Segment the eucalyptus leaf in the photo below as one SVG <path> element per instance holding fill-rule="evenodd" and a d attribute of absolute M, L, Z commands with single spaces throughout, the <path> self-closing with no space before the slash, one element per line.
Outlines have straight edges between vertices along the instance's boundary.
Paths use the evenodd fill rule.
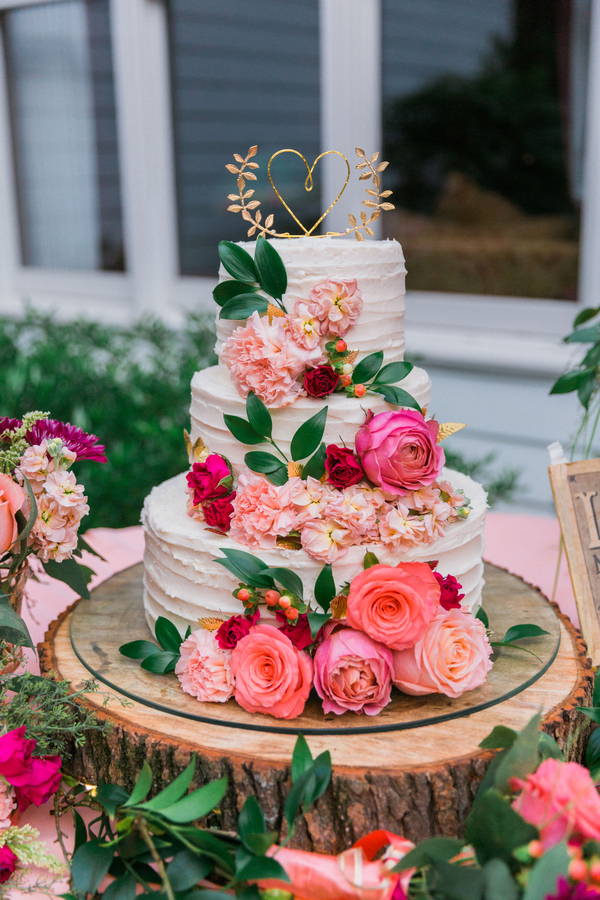
<path fill-rule="evenodd" d="M 247 251 L 235 243 L 227 241 L 221 241 L 218 245 L 218 252 L 220 260 L 226 270 L 233 278 L 245 283 L 257 284 L 258 277 L 253 259 Z"/>
<path fill-rule="evenodd" d="M 305 481 L 309 476 L 319 481 L 325 473 L 326 447 L 325 443 L 321 443 L 317 449 L 304 466 L 302 473 L 302 477 Z"/>
<path fill-rule="evenodd" d="M 403 408 L 412 408 L 419 412 L 422 412 L 421 406 L 416 399 L 406 391 L 393 385 L 383 385 L 377 384 L 368 387 L 369 389 L 384 396 L 385 400 L 389 403 L 396 405 Z"/>
<path fill-rule="evenodd" d="M 287 288 L 287 276 L 285 267 L 280 256 L 273 246 L 264 236 L 260 235 L 256 242 L 254 260 L 259 282 L 264 291 L 278 300 L 282 298 Z"/>
<path fill-rule="evenodd" d="M 146 657 L 141 664 L 141 668 L 156 674 L 166 674 L 174 670 L 179 657 L 179 653 L 175 653 L 168 651 L 162 651 Z"/>
<path fill-rule="evenodd" d="M 484 894 L 485 900 L 517 900 L 518 896 L 518 890 L 508 865 L 504 860 L 497 858 L 492 858 L 483 866 L 483 871 L 486 881 Z"/>
<path fill-rule="evenodd" d="M 264 443 L 264 437 L 254 429 L 248 421 L 240 417 L 226 414 L 223 417 L 225 425 L 236 439 L 241 443 L 250 445 Z"/>
<path fill-rule="evenodd" d="M 540 732 L 538 736 L 538 745 L 539 751 L 543 760 L 550 758 L 561 760 L 564 760 L 564 755 L 557 743 L 555 739 L 545 732 Z"/>
<path fill-rule="evenodd" d="M 220 310 L 219 318 L 227 320 L 245 320 L 256 311 L 261 314 L 267 312 L 268 306 L 268 300 L 258 294 L 241 294 L 227 301 Z"/>
<path fill-rule="evenodd" d="M 141 804 L 144 809 L 154 811 L 159 811 L 163 808 L 169 807 L 180 799 L 186 792 L 193 778 L 196 764 L 196 756 L 194 753 L 191 760 L 185 769 L 166 787 L 150 800 Z"/>
<path fill-rule="evenodd" d="M 328 407 L 324 406 L 320 411 L 301 425 L 293 436 L 290 447 L 291 456 L 294 461 L 301 460 L 308 457 L 316 451 L 320 444 L 323 436 L 328 411 Z"/>
<path fill-rule="evenodd" d="M 227 280 L 219 283 L 213 290 L 213 298 L 219 306 L 223 306 L 226 302 L 239 295 L 253 293 L 258 289 L 256 286 L 236 280 Z"/>
<path fill-rule="evenodd" d="M 246 410 L 249 422 L 253 429 L 260 435 L 266 437 L 270 437 L 272 433 L 272 419 L 271 414 L 263 402 L 252 390 L 248 395 L 246 402 Z"/>
<path fill-rule="evenodd" d="M 319 574 L 315 582 L 314 591 L 314 595 L 317 602 L 324 612 L 328 612 L 332 601 L 336 595 L 336 589 L 332 571 L 332 566 L 330 563 L 325 565 Z"/>
<path fill-rule="evenodd" d="M 140 659 L 142 660 L 149 656 L 159 652 L 159 647 L 155 644 L 146 640 L 136 640 L 120 646 L 119 648 L 119 652 L 126 657 L 132 659 Z"/>
<path fill-rule="evenodd" d="M 176 626 L 165 617 L 159 616 L 156 621 L 155 628 L 155 632 L 156 638 L 163 650 L 179 654 L 182 638 Z"/>
<path fill-rule="evenodd" d="M 381 350 L 367 356 L 356 365 L 352 375 L 352 380 L 354 384 L 365 384 L 375 377 L 382 367 L 384 355 Z"/>
<path fill-rule="evenodd" d="M 400 873 L 408 868 L 424 868 L 435 860 L 447 861 L 458 855 L 464 847 L 464 840 L 449 837 L 437 836 L 423 841 L 401 859 L 391 871 Z"/>
<path fill-rule="evenodd" d="M 408 376 L 413 369 L 415 365 L 406 361 L 394 362 L 386 365 L 381 368 L 375 377 L 374 382 L 389 385 L 394 384 Z"/>
<path fill-rule="evenodd" d="M 291 570 L 281 567 L 275 567 L 265 569 L 265 574 L 271 577 L 286 590 L 290 592 L 300 599 L 303 599 L 303 583 L 299 576 Z"/>

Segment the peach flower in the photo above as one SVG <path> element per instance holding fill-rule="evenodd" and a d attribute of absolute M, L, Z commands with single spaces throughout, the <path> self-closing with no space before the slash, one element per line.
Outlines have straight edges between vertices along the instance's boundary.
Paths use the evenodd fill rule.
<path fill-rule="evenodd" d="M 0 777 L 0 832 L 11 826 L 11 816 L 16 807 L 15 794 L 14 789 L 4 778 Z"/>
<path fill-rule="evenodd" d="M 353 542 L 358 544 L 368 537 L 378 538 L 377 525 L 377 516 L 378 506 L 370 491 L 365 492 L 355 485 L 344 489 L 333 491 L 325 510 L 325 515 L 341 524 L 348 529 L 353 538 Z"/>
<path fill-rule="evenodd" d="M 513 778 L 509 781 L 512 789 L 521 791 L 512 806 L 525 820 L 538 828 L 544 851 L 566 839 L 600 841 L 600 795 L 587 769 L 575 762 L 565 762 L 550 758 L 543 761 L 535 773 L 527 775 L 526 779 Z"/>
<path fill-rule="evenodd" d="M 232 652 L 231 663 L 236 680 L 235 699 L 247 712 L 268 714 L 278 718 L 293 719 L 302 713 L 312 685 L 312 661 L 307 652 L 298 650 L 286 635 L 271 625 L 258 625 L 253 627 L 248 635 L 240 640 Z"/>
<path fill-rule="evenodd" d="M 191 634 L 180 646 L 180 658 L 176 664 L 175 671 L 183 690 L 203 702 L 226 702 L 234 693 L 234 678 L 231 665 L 231 651 L 220 647 L 213 632 L 200 629 Z"/>
<path fill-rule="evenodd" d="M 493 665 L 489 657 L 492 652 L 484 624 L 472 615 L 455 608 L 447 611 L 442 608 L 428 625 L 423 635 L 413 647 L 394 652 L 394 684 L 405 693 L 416 696 L 431 693 L 441 693 L 452 698 L 460 697 L 465 691 L 472 690 L 484 683 Z"/>
<path fill-rule="evenodd" d="M 328 501 L 332 495 L 332 489 L 327 485 L 310 476 L 305 480 L 295 479 L 292 489 L 291 498 L 297 513 L 297 528 L 308 521 L 321 518 Z"/>
<path fill-rule="evenodd" d="M 283 318 L 275 317 L 270 325 L 267 317 L 261 318 L 256 310 L 244 325 L 237 328 L 225 343 L 221 357 L 230 370 L 231 378 L 240 396 L 245 398 L 251 390 L 269 407 L 276 408 L 286 406 L 293 402 L 303 389 L 296 379 L 307 367 L 319 364 L 323 359 L 320 345 L 311 350 L 301 347 L 285 327 Z"/>
<path fill-rule="evenodd" d="M 305 523 L 301 530 L 301 539 L 302 547 L 310 557 L 328 563 L 333 563 L 347 554 L 347 549 L 354 541 L 351 532 L 340 523 L 332 519 L 316 519 Z"/>
<path fill-rule="evenodd" d="M 379 520 L 379 530 L 380 540 L 387 546 L 398 547 L 402 549 L 407 549 L 423 542 L 427 535 L 423 516 L 408 516 L 408 509 L 402 505 L 398 504 L 389 508 Z"/>
<path fill-rule="evenodd" d="M 347 625 L 370 635 L 375 640 L 394 650 L 401 650 L 413 646 L 423 635 L 427 626 L 439 610 L 440 588 L 428 564 L 419 562 L 405 562 L 396 567 L 380 564 L 375 565 L 358 574 L 351 583 L 347 603 Z"/>
<path fill-rule="evenodd" d="M 295 303 L 294 310 L 295 315 L 288 315 L 286 322 L 286 326 L 294 340 L 298 345 L 308 350 L 313 350 L 320 346 L 322 336 L 319 322 L 312 314 L 306 301 L 299 300 Z M 326 357 L 323 357 L 323 363 Z"/>
<path fill-rule="evenodd" d="M 52 472 L 54 472 L 56 465 L 55 461 L 48 452 L 48 441 L 45 437 L 39 445 L 33 445 L 28 447 L 21 458 L 19 466 L 19 470 L 29 481 L 35 493 L 41 490 L 45 479 Z"/>
<path fill-rule="evenodd" d="M 377 714 L 390 702 L 393 670 L 393 660 L 391 651 L 362 632 L 349 628 L 332 631 L 318 647 L 314 660 L 314 686 L 323 703 L 323 710 L 326 715 L 331 712 L 340 715 L 350 710 L 372 716 Z"/>
<path fill-rule="evenodd" d="M 242 473 L 239 480 L 239 488 L 233 503 L 234 512 L 231 521 L 229 536 L 245 546 L 266 549 L 275 547 L 277 536 L 286 536 L 296 526 L 296 513 L 292 501 L 292 491 L 295 485 L 295 480 L 291 479 L 283 485 L 279 486 L 274 485 L 261 476 L 248 471 Z"/>
<path fill-rule="evenodd" d="M 321 325 L 321 331 L 342 337 L 347 333 L 350 327 L 356 323 L 363 309 L 362 293 L 358 288 L 356 279 L 328 279 L 312 288 L 310 295 L 309 313 L 316 318 Z"/>
<path fill-rule="evenodd" d="M 7 474 L 0 474 L 0 553 L 6 552 L 11 546 L 18 535 L 18 529 L 16 519 L 16 514 L 21 508 L 25 500 L 25 496 L 21 487 Z"/>

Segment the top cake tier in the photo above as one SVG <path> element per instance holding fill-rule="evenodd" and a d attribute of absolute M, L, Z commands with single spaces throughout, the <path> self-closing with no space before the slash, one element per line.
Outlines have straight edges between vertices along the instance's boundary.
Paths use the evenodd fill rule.
<path fill-rule="evenodd" d="M 394 240 L 357 242 L 353 240 L 336 238 L 302 238 L 298 239 L 278 239 L 270 241 L 281 257 L 287 272 L 288 285 L 283 300 L 286 310 L 292 314 L 297 300 L 308 301 L 313 288 L 329 279 L 356 280 L 364 303 L 358 322 L 350 330 L 347 338 L 349 346 L 359 351 L 359 359 L 375 351 L 384 351 L 385 363 L 403 360 L 405 347 L 404 321 L 405 309 L 405 263 L 401 245 Z M 241 322 L 217 318 L 217 353 L 220 357 L 225 342 Z M 254 241 L 239 244 L 253 257 L 256 245 Z M 229 280 L 231 277 L 221 265 L 219 273 L 219 281 Z"/>

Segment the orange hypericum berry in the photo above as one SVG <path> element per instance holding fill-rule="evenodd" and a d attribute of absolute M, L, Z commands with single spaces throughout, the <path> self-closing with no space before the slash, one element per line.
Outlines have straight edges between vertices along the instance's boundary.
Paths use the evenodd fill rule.
<path fill-rule="evenodd" d="M 290 607 L 285 610 L 285 615 L 288 620 L 293 621 L 298 618 L 298 611 L 295 607 Z"/>
<path fill-rule="evenodd" d="M 528 846 L 528 850 L 530 854 L 533 858 L 540 858 L 544 853 L 543 846 L 540 840 L 532 840 Z"/>
<path fill-rule="evenodd" d="M 280 593 L 275 590 L 268 590 L 265 594 L 265 601 L 268 606 L 275 606 L 279 601 L 280 597 Z"/>
<path fill-rule="evenodd" d="M 286 595 L 279 597 L 279 605 L 282 609 L 286 610 L 287 609 L 291 606 L 292 601 L 290 597 Z"/>
<path fill-rule="evenodd" d="M 346 352 L 347 348 L 347 343 L 343 340 L 339 339 L 336 343 L 335 348 L 338 353 Z"/>
<path fill-rule="evenodd" d="M 573 859 L 570 863 L 568 869 L 569 877 L 574 881 L 582 881 L 586 879 L 588 874 L 588 868 L 586 862 L 582 859 Z"/>
<path fill-rule="evenodd" d="M 366 393 L 366 388 L 364 384 L 357 384 L 355 387 L 355 395 L 358 397 L 363 397 Z"/>
<path fill-rule="evenodd" d="M 246 589 L 240 589 L 240 590 L 237 595 L 238 599 L 243 602 L 247 601 L 250 597 L 250 592 Z"/>
<path fill-rule="evenodd" d="M 346 387 L 346 386 L 350 385 L 352 380 L 351 375 L 347 374 L 342 374 L 340 379 L 342 386 Z"/>

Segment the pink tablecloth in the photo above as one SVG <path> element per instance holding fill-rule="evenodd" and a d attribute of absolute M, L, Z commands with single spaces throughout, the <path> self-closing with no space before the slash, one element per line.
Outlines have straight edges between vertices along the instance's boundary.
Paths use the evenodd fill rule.
<path fill-rule="evenodd" d="M 505 513 L 489 513 L 486 525 L 486 560 L 508 569 L 542 590 L 547 596 L 551 596 L 557 564 L 560 531 L 556 519 L 512 515 Z M 85 536 L 89 544 L 106 558 L 106 562 L 86 554 L 85 562 L 97 572 L 92 585 L 100 583 L 112 574 L 140 561 L 143 553 L 143 536 L 141 526 L 119 530 L 94 529 Z M 46 579 L 39 583 L 31 582 L 28 590 L 30 601 L 24 613 L 35 644 L 40 641 L 50 622 L 76 598 L 75 592 L 59 582 Z M 563 554 L 556 599 L 561 609 L 578 625 L 578 619 L 566 562 Z M 53 820 L 46 809 L 30 807 L 23 817 L 22 824 L 29 823 L 40 830 L 42 836 L 50 846 L 55 837 Z M 28 667 L 37 672 L 37 661 L 30 651 Z M 59 883 L 54 886 L 57 894 L 67 891 L 66 884 Z M 31 894 L 31 898 L 42 898 L 43 894 Z M 44 873 L 34 872 L 34 878 Z M 17 890 L 10 894 L 17 898 Z M 69 830 L 65 822 L 63 829 Z"/>

